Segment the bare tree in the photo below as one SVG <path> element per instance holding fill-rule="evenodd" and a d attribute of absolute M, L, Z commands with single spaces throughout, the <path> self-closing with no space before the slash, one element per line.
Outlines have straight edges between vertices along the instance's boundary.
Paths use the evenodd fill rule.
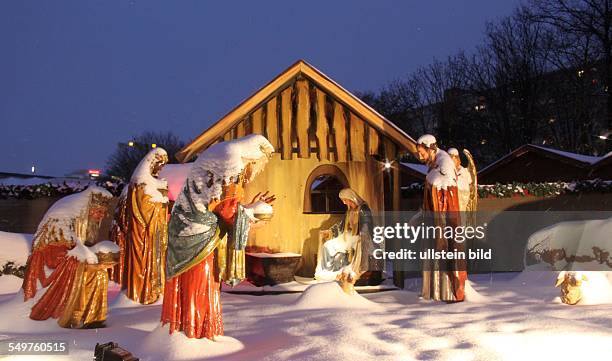
<path fill-rule="evenodd" d="M 169 132 L 146 132 L 133 138 L 132 144 L 126 143 L 119 143 L 116 149 L 110 156 L 107 162 L 106 174 L 116 177 L 124 181 L 129 181 L 134 170 L 142 159 L 152 148 L 153 144 L 166 150 L 169 158 L 169 163 L 177 163 L 175 155 L 178 151 L 184 147 L 184 142 L 180 140 L 177 136 Z"/>
<path fill-rule="evenodd" d="M 570 59 L 582 54 L 601 62 L 600 68 L 602 85 L 605 95 L 607 128 L 612 130 L 612 98 L 610 94 L 610 86 L 612 82 L 612 0 L 531 0 L 531 15 L 534 20 L 551 26 L 563 34 L 570 46 L 566 48 L 568 55 Z M 586 47 L 576 52 L 572 44 L 585 44 Z"/>

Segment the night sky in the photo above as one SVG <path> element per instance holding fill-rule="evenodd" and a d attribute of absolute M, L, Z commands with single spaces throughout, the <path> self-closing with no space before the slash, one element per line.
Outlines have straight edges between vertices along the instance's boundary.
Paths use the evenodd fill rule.
<path fill-rule="evenodd" d="M 377 90 L 388 82 L 430 62 L 433 57 L 446 57 L 461 48 L 471 50 L 482 41 L 485 23 L 511 13 L 519 1 L 464 0 L 424 1 L 227 1 L 223 2 L 187 1 L 5 1 L 0 1 L 0 171 L 28 173 L 34 163 L 39 174 L 60 175 L 82 168 L 103 168 L 107 158 L 117 144 L 145 131 L 172 131 L 186 141 L 194 137 L 248 96 L 298 59 L 303 58 L 351 91 Z"/>

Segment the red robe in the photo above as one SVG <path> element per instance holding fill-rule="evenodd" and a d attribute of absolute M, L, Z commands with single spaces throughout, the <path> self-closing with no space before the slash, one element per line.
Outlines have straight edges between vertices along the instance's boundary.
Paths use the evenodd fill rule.
<path fill-rule="evenodd" d="M 203 260 L 177 276 L 166 280 L 161 319 L 162 324 L 169 323 L 170 333 L 181 331 L 191 338 L 205 338 L 212 339 L 216 336 L 223 335 L 223 326 L 221 302 L 221 289 L 220 272 L 216 261 L 217 253 L 215 250 Z M 221 228 L 227 229 L 233 224 L 240 198 L 235 197 L 225 199 L 213 208 L 213 212 L 218 216 Z"/>
<path fill-rule="evenodd" d="M 456 172 L 454 164 L 446 152 L 438 150 L 434 161 L 426 178 L 423 205 L 423 210 L 432 225 L 442 229 L 447 226 L 456 227 L 461 226 Z M 464 288 L 467 277 L 465 258 L 458 260 L 424 260 L 422 298 L 446 301 L 463 301 L 465 296 Z M 464 243 L 455 242 L 453 238 L 446 238 L 442 235 L 436 235 L 429 247 L 439 251 L 465 251 Z"/>
<path fill-rule="evenodd" d="M 436 226 L 446 225 L 447 226 L 456 227 L 461 225 L 460 219 L 458 190 L 456 186 L 439 189 L 427 184 L 425 188 L 425 192 L 423 209 L 434 215 L 434 222 Z M 467 278 L 466 264 L 466 260 L 451 260 L 451 265 L 452 271 L 448 271 L 446 276 L 450 281 L 450 291 L 455 297 L 445 297 L 443 292 L 440 300 L 451 301 L 463 301 L 465 296 L 465 282 Z M 465 244 L 456 242 L 452 239 L 436 238 L 435 247 L 436 251 L 444 250 L 449 251 L 465 251 Z M 431 284 L 432 288 L 439 287 L 437 288 L 445 287 L 444 284 Z M 424 293 L 424 298 L 430 298 Z M 424 283 L 428 281 L 424 278 Z M 436 283 L 432 279 L 431 283 Z"/>

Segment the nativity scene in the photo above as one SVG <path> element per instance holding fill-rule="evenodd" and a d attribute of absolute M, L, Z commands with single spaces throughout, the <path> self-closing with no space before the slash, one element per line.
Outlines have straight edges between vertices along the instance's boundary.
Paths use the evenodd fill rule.
<path fill-rule="evenodd" d="M 320 243 L 338 236 L 333 232 L 323 232 L 325 239 L 320 238 L 320 231 L 339 230 L 337 222 L 344 222 L 342 227 L 359 226 L 365 229 L 351 229 L 343 234 L 357 233 L 367 239 L 368 212 L 400 211 L 400 175 L 397 159 L 404 154 L 416 154 L 416 141 L 365 103 L 308 63 L 300 60 L 244 101 L 188 144 L 176 155 L 181 162 L 190 162 L 201 152 L 216 144 L 254 134 L 264 135 L 276 150 L 262 173 L 244 188 L 245 198 L 251 198 L 263 189 L 270 190 L 278 197 L 275 213 L 284 215 L 270 220 L 267 226 L 253 230 L 247 252 L 266 262 L 266 257 L 279 264 L 284 253 L 287 262 L 296 255 L 300 260 L 291 271 L 283 269 L 306 281 L 324 277 L 322 271 L 338 272 L 340 265 L 353 264 L 356 272 L 361 273 L 360 284 L 375 284 L 381 282 L 381 266 L 343 251 L 347 256 L 339 256 L 334 242 L 320 247 Z M 376 245 L 369 242 L 360 243 L 362 255 Z M 351 203 L 345 205 L 339 194 L 345 188 Z M 274 274 L 262 275 L 274 285 Z"/>

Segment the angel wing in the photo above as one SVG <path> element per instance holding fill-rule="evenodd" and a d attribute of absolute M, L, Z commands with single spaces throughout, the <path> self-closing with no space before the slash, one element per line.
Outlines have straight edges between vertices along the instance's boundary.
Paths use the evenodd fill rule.
<path fill-rule="evenodd" d="M 470 197 L 466 209 L 467 212 L 473 212 L 477 211 L 478 193 L 477 172 L 476 168 L 475 163 L 471 154 L 467 149 L 464 149 L 463 152 L 466 157 L 468 161 L 468 171 L 472 179 L 472 182 L 470 188 Z"/>

